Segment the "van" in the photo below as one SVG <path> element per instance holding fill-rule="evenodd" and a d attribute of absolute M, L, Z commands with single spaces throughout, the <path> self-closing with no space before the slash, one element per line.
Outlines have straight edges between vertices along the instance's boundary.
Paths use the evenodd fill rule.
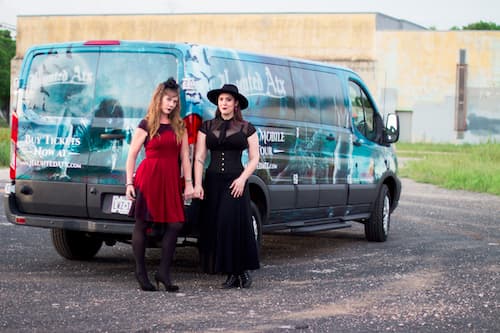
<path fill-rule="evenodd" d="M 206 98 L 206 92 L 227 83 L 235 83 L 250 102 L 243 116 L 256 127 L 259 139 L 260 161 L 257 170 L 249 179 L 254 230 L 259 243 L 263 232 L 287 230 L 298 234 L 349 227 L 353 221 L 364 223 L 366 238 L 371 241 L 385 241 L 388 235 L 391 214 L 398 204 L 401 188 L 397 173 L 397 159 L 392 145 L 399 137 L 399 122 L 396 114 L 388 114 L 384 120 L 363 80 L 352 70 L 318 62 L 248 53 L 235 50 L 192 44 L 108 40 L 39 45 L 29 49 L 24 57 L 17 89 L 17 102 L 11 117 L 11 148 L 10 181 L 5 191 L 5 210 L 8 220 L 16 225 L 50 228 L 54 247 L 61 256 L 70 259 L 91 259 L 104 244 L 113 245 L 117 242 L 130 242 L 134 221 L 126 215 L 131 204 L 125 197 L 125 163 L 133 131 L 145 115 L 154 86 L 172 76 L 181 84 L 181 111 L 188 130 L 191 149 L 195 144 L 197 131 L 203 121 L 214 116 L 215 108 Z M 198 202 L 194 199 L 192 204 L 186 204 L 187 219 L 182 236 L 186 242 L 196 240 Z"/>

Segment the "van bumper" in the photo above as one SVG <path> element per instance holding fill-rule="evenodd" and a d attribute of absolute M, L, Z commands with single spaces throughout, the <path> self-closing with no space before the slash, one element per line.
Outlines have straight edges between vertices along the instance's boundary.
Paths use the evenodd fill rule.
<path fill-rule="evenodd" d="M 24 214 L 18 210 L 15 199 L 15 194 L 6 192 L 4 195 L 4 208 L 6 217 L 9 222 L 18 225 L 46 228 L 56 228 L 94 233 L 126 235 L 131 235 L 133 230 L 134 224 L 129 221 L 109 220 L 92 220 L 74 217 L 66 217 L 42 215 Z"/>

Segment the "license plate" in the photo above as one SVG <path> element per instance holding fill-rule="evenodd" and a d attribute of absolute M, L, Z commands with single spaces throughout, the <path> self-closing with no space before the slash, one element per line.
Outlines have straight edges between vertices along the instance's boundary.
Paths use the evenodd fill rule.
<path fill-rule="evenodd" d="M 112 201 L 111 212 L 112 213 L 116 213 L 126 215 L 128 215 L 130 208 L 132 204 L 132 201 L 128 199 L 124 196 L 113 195 Z"/>

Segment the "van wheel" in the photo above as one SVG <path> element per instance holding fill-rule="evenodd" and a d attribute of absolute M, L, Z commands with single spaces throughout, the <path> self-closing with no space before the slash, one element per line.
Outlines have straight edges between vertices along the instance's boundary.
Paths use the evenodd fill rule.
<path fill-rule="evenodd" d="M 58 254 L 67 259 L 74 260 L 87 260 L 93 258 L 101 248 L 103 241 L 94 237 L 89 236 L 87 233 L 76 231 L 60 229 L 51 229 L 51 236 L 53 244 Z"/>
<path fill-rule="evenodd" d="M 387 240 L 390 224 L 390 196 L 389 191 L 385 183 L 381 188 L 379 195 L 375 203 L 373 212 L 372 212 L 370 220 L 364 225 L 365 231 L 365 235 L 366 239 L 370 241 L 383 242 Z"/>
<path fill-rule="evenodd" d="M 251 202 L 251 220 L 254 232 L 255 238 L 257 242 L 257 246 L 259 250 L 260 251 L 262 239 L 262 221 L 261 217 L 260 212 L 257 205 L 253 202 Z"/>

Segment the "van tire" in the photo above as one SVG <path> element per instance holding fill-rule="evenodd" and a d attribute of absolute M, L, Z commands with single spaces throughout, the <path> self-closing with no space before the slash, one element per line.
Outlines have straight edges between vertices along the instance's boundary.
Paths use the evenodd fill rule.
<path fill-rule="evenodd" d="M 260 212 L 257 205 L 253 202 L 251 202 L 251 217 L 252 227 L 253 227 L 258 249 L 260 253 L 262 239 L 262 221 Z"/>
<path fill-rule="evenodd" d="M 51 236 L 54 247 L 59 255 L 70 260 L 88 260 L 93 258 L 101 248 L 103 241 L 94 237 L 89 236 L 87 233 L 78 231 L 59 229 L 51 229 Z"/>
<path fill-rule="evenodd" d="M 378 196 L 375 202 L 371 217 L 368 222 L 364 224 L 365 232 L 365 236 L 368 241 L 385 242 L 388 236 L 390 224 L 390 196 L 389 191 L 387 185 L 383 184 L 381 188 Z"/>

